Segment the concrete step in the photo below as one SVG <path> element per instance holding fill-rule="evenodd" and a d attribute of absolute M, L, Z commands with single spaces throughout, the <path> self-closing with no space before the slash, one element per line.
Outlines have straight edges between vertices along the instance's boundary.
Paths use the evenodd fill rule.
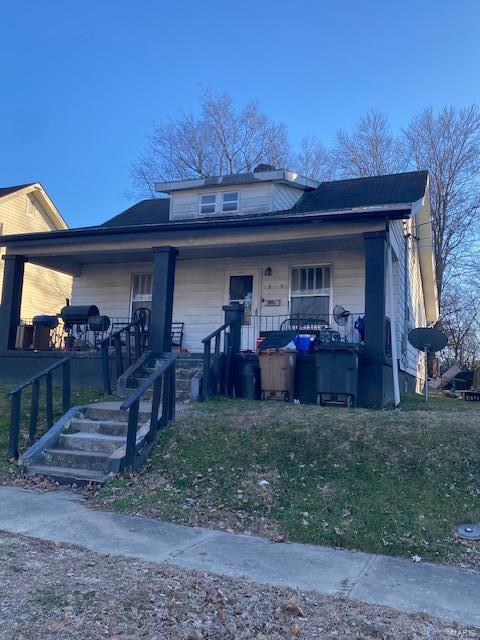
<path fill-rule="evenodd" d="M 85 413 L 83 417 L 93 420 L 123 422 L 128 422 L 128 411 L 124 411 L 117 408 L 96 407 L 94 404 L 86 408 Z M 139 415 L 139 424 L 149 419 L 149 412 L 140 410 Z"/>
<path fill-rule="evenodd" d="M 63 467 L 77 469 L 93 470 L 105 473 L 108 465 L 109 455 L 105 453 L 97 452 L 77 451 L 69 449 L 52 448 L 44 451 L 42 456 L 41 463 L 46 466 Z"/>
<path fill-rule="evenodd" d="M 86 469 L 78 469 L 72 468 L 51 466 L 39 464 L 32 464 L 25 468 L 26 474 L 30 476 L 37 475 L 45 476 L 52 480 L 62 483 L 68 484 L 74 483 L 80 485 L 92 482 L 102 484 L 106 482 L 110 479 L 109 475 L 98 471 Z"/>
<path fill-rule="evenodd" d="M 148 389 L 142 396 L 142 400 L 151 400 L 153 396 L 153 389 Z M 137 390 L 139 385 L 137 386 L 131 386 L 126 387 L 125 391 L 127 397 L 133 392 Z M 130 384 L 130 385 L 134 384 L 133 380 Z"/>
<path fill-rule="evenodd" d="M 86 452 L 98 452 L 110 454 L 125 443 L 126 439 L 124 436 L 114 436 L 91 432 L 82 432 L 70 434 L 61 434 L 57 443 L 58 448 Z"/>
<path fill-rule="evenodd" d="M 71 421 L 71 428 L 79 432 L 88 433 L 95 433 L 102 434 L 106 436 L 122 436 L 126 437 L 127 433 L 127 422 L 121 421 L 123 422 L 107 420 L 92 420 L 85 418 L 73 418 Z"/>

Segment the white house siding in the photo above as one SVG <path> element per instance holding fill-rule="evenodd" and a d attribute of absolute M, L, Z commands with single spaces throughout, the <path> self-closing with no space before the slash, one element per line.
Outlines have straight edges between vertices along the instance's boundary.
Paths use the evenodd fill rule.
<path fill-rule="evenodd" d="M 425 377 L 423 356 L 409 344 L 407 336 L 410 329 L 420 326 L 425 326 L 426 320 L 418 248 L 414 238 L 404 239 L 407 234 L 415 235 L 413 227 L 414 222 L 397 220 L 390 223 L 390 235 L 393 249 L 399 261 L 394 268 L 394 287 L 396 295 L 397 328 L 398 342 L 401 366 L 403 370 L 417 378 L 417 390 L 420 391 Z M 407 251 L 405 251 L 405 241 L 407 245 Z M 408 256 L 405 262 L 405 252 Z M 407 287 L 405 291 L 405 282 Z"/>
<path fill-rule="evenodd" d="M 184 347 L 192 351 L 202 350 L 201 340 L 223 322 L 222 305 L 226 303 L 225 274 L 227 270 L 258 269 L 260 280 L 260 302 L 257 314 L 272 316 L 289 314 L 290 266 L 295 265 L 330 264 L 332 269 L 332 305 L 340 304 L 351 311 L 354 316 L 364 312 L 364 256 L 362 250 L 327 252 L 311 254 L 258 257 L 178 260 L 176 269 L 173 320 L 185 323 Z M 132 273 L 151 273 L 152 263 L 139 264 L 84 265 L 81 276 L 74 278 L 72 300 L 74 304 L 97 304 L 101 313 L 114 317 L 125 317 L 129 315 Z M 262 299 L 280 299 L 280 306 L 266 306 Z M 262 275 L 268 265 L 272 271 L 272 276 Z"/>
<path fill-rule="evenodd" d="M 267 212 L 271 210 L 272 200 L 270 183 L 261 183 L 257 184 L 238 186 L 234 185 L 230 186 L 215 187 L 211 189 L 193 190 L 189 190 L 172 193 L 171 197 L 170 212 L 170 220 L 190 219 L 198 217 L 199 203 L 200 194 L 201 195 L 233 191 L 238 191 L 240 200 L 239 203 L 241 214 L 261 212 Z"/>
<path fill-rule="evenodd" d="M 287 210 L 293 207 L 303 194 L 303 190 L 285 185 L 272 183 L 272 211 L 278 211 Z"/>
<path fill-rule="evenodd" d="M 239 214 L 250 214 L 284 210 L 292 208 L 304 191 L 287 185 L 266 182 L 255 184 L 239 186 L 232 185 L 199 190 L 187 190 L 172 193 L 170 203 L 170 220 L 194 219 L 199 216 L 199 199 L 201 195 L 234 191 L 239 191 Z"/>

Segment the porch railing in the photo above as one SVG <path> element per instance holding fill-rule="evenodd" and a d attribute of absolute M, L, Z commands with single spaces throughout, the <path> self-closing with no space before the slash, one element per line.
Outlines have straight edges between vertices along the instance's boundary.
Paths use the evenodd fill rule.
<path fill-rule="evenodd" d="M 46 368 L 19 385 L 9 392 L 11 400 L 9 446 L 9 456 L 18 459 L 22 400 L 22 392 L 29 387 L 32 387 L 31 396 L 29 431 L 29 444 L 32 445 L 36 440 L 40 403 L 40 382 L 45 378 L 45 399 L 46 425 L 47 431 L 54 425 L 53 380 L 53 372 L 61 368 L 62 376 L 62 407 L 64 414 L 70 408 L 71 402 L 70 355 Z"/>
<path fill-rule="evenodd" d="M 178 354 L 174 353 L 158 354 L 151 352 L 151 357 L 156 363 L 153 372 L 137 389 L 133 391 L 123 403 L 120 408 L 128 412 L 128 423 L 124 469 L 138 469 L 146 459 L 155 444 L 159 432 L 166 428 L 175 417 L 175 362 Z M 150 413 L 150 423 L 147 433 L 138 435 L 140 405 L 142 398 L 152 388 L 153 394 Z"/>
<path fill-rule="evenodd" d="M 359 342 L 361 338 L 360 332 L 354 327 L 357 319 L 365 315 L 361 313 L 352 313 L 345 319 L 344 324 L 338 324 L 334 316 L 329 314 L 315 315 L 294 315 L 290 314 L 278 315 L 254 315 L 246 316 L 242 329 L 242 350 L 255 349 L 256 340 L 270 331 L 292 330 L 299 334 L 304 333 L 315 333 L 321 337 L 326 341 Z"/>
<path fill-rule="evenodd" d="M 112 390 L 112 382 L 109 357 L 111 347 L 115 355 L 114 362 L 115 384 L 124 372 L 125 368 L 125 358 L 129 368 L 133 361 L 139 358 L 145 345 L 142 345 L 142 338 L 141 334 L 142 320 L 139 319 L 128 323 L 101 340 L 100 345 L 102 361 L 103 384 L 105 393 L 111 394 Z"/>
<path fill-rule="evenodd" d="M 203 401 L 207 401 L 212 395 L 230 395 L 231 389 L 231 377 L 233 353 L 230 329 L 234 323 L 225 323 L 202 340 L 204 348 L 203 371 L 203 376 L 201 397 Z M 213 343 L 213 353 L 212 350 L 212 341 Z"/>

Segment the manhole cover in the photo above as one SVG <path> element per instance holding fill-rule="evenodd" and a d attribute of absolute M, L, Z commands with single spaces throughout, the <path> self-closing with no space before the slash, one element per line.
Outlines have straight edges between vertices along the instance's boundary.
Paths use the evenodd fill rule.
<path fill-rule="evenodd" d="M 464 539 L 473 540 L 480 540 L 480 523 L 474 524 L 461 524 L 456 527 L 456 532 L 458 536 Z"/>

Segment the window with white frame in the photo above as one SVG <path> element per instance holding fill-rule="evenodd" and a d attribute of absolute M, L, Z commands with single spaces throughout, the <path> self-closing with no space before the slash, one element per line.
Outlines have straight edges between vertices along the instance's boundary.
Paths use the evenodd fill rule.
<path fill-rule="evenodd" d="M 152 299 L 152 274 L 144 273 L 132 275 L 131 307 L 131 315 L 133 315 L 138 308 L 145 307 L 151 309 Z"/>
<path fill-rule="evenodd" d="M 239 206 L 239 195 L 238 190 L 234 192 L 226 192 L 222 193 L 222 212 L 234 212 L 238 211 Z"/>
<path fill-rule="evenodd" d="M 291 292 L 290 311 L 292 316 L 306 319 L 311 318 L 317 319 L 324 318 L 328 322 L 330 307 L 331 285 L 331 271 L 330 266 L 320 265 L 314 265 L 312 266 L 305 266 L 293 267 L 291 271 Z"/>
<path fill-rule="evenodd" d="M 205 215 L 217 212 L 216 211 L 216 194 L 205 194 L 200 197 L 200 214 Z"/>
<path fill-rule="evenodd" d="M 222 192 L 211 194 L 205 194 L 200 196 L 199 203 L 199 211 L 200 215 L 204 215 L 226 213 L 231 213 L 239 210 L 239 191 L 229 191 L 227 192 Z"/>

